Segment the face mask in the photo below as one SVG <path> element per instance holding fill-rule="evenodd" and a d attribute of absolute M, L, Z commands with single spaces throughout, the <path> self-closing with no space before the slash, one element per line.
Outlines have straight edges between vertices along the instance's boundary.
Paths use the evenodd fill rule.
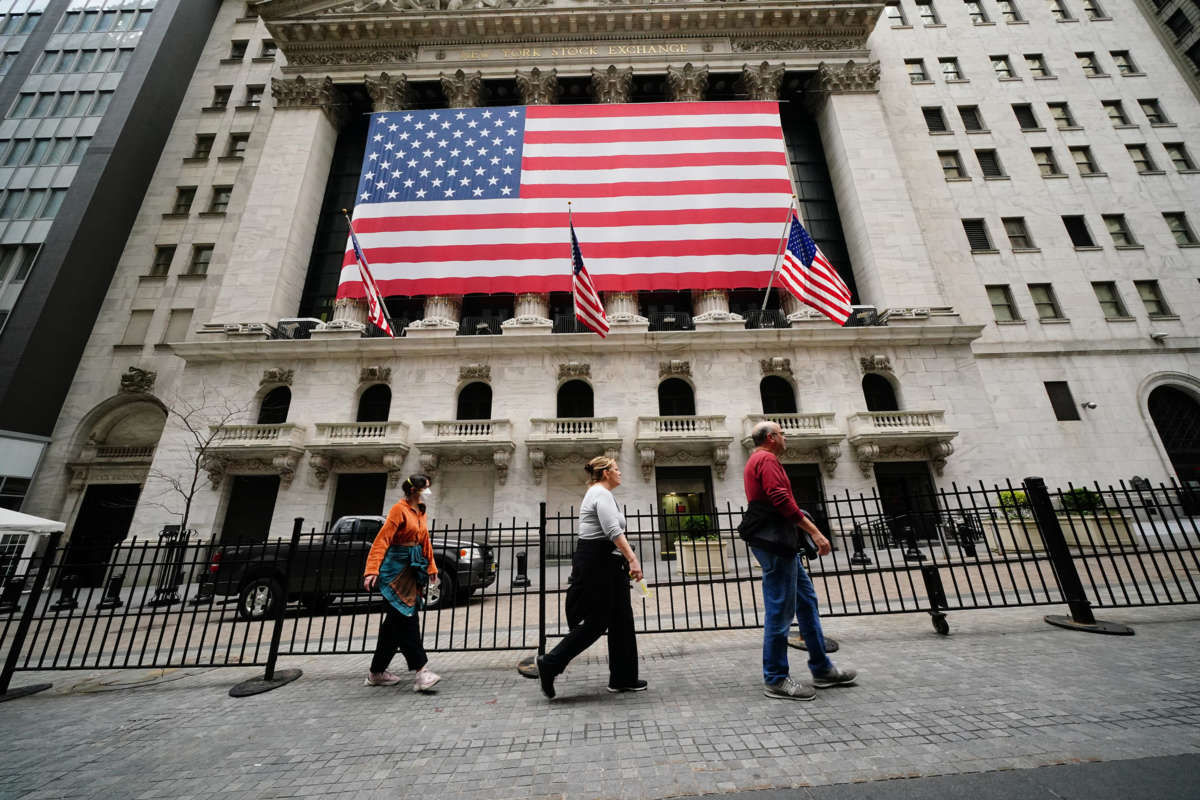
<path fill-rule="evenodd" d="M 429 487 L 422 489 L 419 495 L 421 502 L 425 503 L 429 502 L 433 495 L 432 491 Z"/>

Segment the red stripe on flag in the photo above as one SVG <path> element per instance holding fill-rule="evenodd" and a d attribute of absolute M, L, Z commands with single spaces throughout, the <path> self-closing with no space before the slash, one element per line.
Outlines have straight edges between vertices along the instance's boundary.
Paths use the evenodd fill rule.
<path fill-rule="evenodd" d="M 553 259 L 562 257 L 562 245 L 557 243 L 516 243 L 512 244 L 472 244 L 428 246 L 372 248 L 366 251 L 370 259 L 377 264 L 397 263 Z M 772 255 L 777 243 L 770 239 L 720 239 L 714 240 L 603 242 L 588 244 L 589 259 L 633 257 L 647 258 L 653 257 L 717 256 L 738 255 Z M 347 266 L 355 262 L 352 252 L 342 265 Z"/>
<path fill-rule="evenodd" d="M 626 196 L 646 197 L 651 196 L 706 195 L 718 193 L 731 194 L 743 193 L 760 194 L 785 192 L 790 190 L 790 182 L 785 179 L 734 179 L 730 180 L 663 181 L 659 182 L 620 182 L 608 184 L 521 184 L 520 197 L 528 199 L 561 198 L 608 198 Z"/>
<path fill-rule="evenodd" d="M 476 231 L 494 229 L 562 228 L 567 222 L 567 212 L 427 215 L 397 216 L 362 218 L 355 220 L 355 228 L 360 234 L 472 229 Z M 723 207 L 691 210 L 667 210 L 592 212 L 576 212 L 573 216 L 581 222 L 579 229 L 633 226 L 725 224 L 738 223 L 777 223 L 779 215 L 778 208 L 742 208 Z"/>
<path fill-rule="evenodd" d="M 781 128 L 771 126 L 715 126 L 710 127 L 610 130 L 527 130 L 525 134 L 525 144 L 574 144 L 628 142 L 694 141 L 759 139 L 782 140 Z"/>
<path fill-rule="evenodd" d="M 526 157 L 522 159 L 522 169 L 527 171 L 548 170 L 603 170 L 625 168 L 649 168 L 775 165 L 786 165 L 784 152 L 740 152 L 736 153 L 676 153 L 600 156 Z"/>
<path fill-rule="evenodd" d="M 624 104 L 590 104 L 547 106 L 530 106 L 526 108 L 526 119 L 567 119 L 628 118 L 650 116 L 692 116 L 768 114 L 778 114 L 778 103 L 770 101 L 705 102 L 634 103 Z"/>

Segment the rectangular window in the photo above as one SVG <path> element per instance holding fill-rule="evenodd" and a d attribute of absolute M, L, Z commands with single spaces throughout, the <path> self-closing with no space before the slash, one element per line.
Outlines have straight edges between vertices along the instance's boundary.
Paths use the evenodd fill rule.
<path fill-rule="evenodd" d="M 1016 78 L 1008 55 L 994 55 L 990 57 L 993 70 L 997 77 L 1002 80 Z"/>
<path fill-rule="evenodd" d="M 941 107 L 923 107 L 922 111 L 929 133 L 936 133 L 946 132 L 949 130 L 944 117 Z"/>
<path fill-rule="evenodd" d="M 189 330 L 193 313 L 193 309 L 172 309 L 169 314 L 167 325 L 162 338 L 162 343 L 182 342 L 186 340 Z"/>
<path fill-rule="evenodd" d="M 1063 381 L 1045 381 L 1044 385 L 1057 420 L 1062 421 L 1080 421 L 1080 414 L 1067 382 Z"/>
<path fill-rule="evenodd" d="M 1078 127 L 1067 102 L 1056 102 L 1054 103 L 1047 103 L 1048 110 L 1058 130 L 1073 129 Z"/>
<path fill-rule="evenodd" d="M 213 97 L 209 107 L 216 109 L 222 109 L 227 107 L 231 96 L 232 86 L 214 86 Z"/>
<path fill-rule="evenodd" d="M 1099 3 L 1098 0 L 1083 0 L 1082 6 L 1084 12 L 1089 19 L 1093 20 L 1108 19 Z"/>
<path fill-rule="evenodd" d="M 984 8 L 981 0 L 963 0 L 969 17 L 974 25 L 985 24 L 990 21 Z"/>
<path fill-rule="evenodd" d="M 922 59 L 909 59 L 904 61 L 910 83 L 916 83 L 927 82 L 929 79 Z"/>
<path fill-rule="evenodd" d="M 265 59 L 274 59 L 277 53 L 277 45 L 272 39 L 266 39 L 261 42 L 260 56 L 258 57 Z"/>
<path fill-rule="evenodd" d="M 1007 177 L 1000 162 L 996 150 L 992 149 L 980 149 L 974 151 L 983 175 L 986 178 L 998 178 Z"/>
<path fill-rule="evenodd" d="M 13 219 L 21 205 L 25 194 L 23 190 L 9 190 L 5 196 L 2 204 L 0 204 L 0 219 Z"/>
<path fill-rule="evenodd" d="M 74 92 L 58 93 L 53 107 L 50 111 L 47 116 L 54 117 L 58 117 L 67 116 L 74 101 Z"/>
<path fill-rule="evenodd" d="M 232 186 L 214 186 L 208 211 L 211 213 L 222 213 L 226 212 L 231 198 L 232 190 Z"/>
<path fill-rule="evenodd" d="M 1022 103 L 1023 104 L 1013 104 L 1012 109 L 1022 131 L 1037 130 L 1041 128 L 1031 105 Z"/>
<path fill-rule="evenodd" d="M 1163 217 L 1174 237 L 1177 244 L 1182 246 L 1189 245 L 1195 245 L 1197 241 L 1196 237 L 1189 224 L 1184 212 L 1164 212 Z"/>
<path fill-rule="evenodd" d="M 120 345 L 131 346 L 144 344 L 145 340 L 153 314 L 153 310 L 138 310 L 132 312 L 125 332 L 120 342 Z"/>
<path fill-rule="evenodd" d="M 1166 25 L 1172 32 L 1177 41 L 1182 39 L 1192 32 L 1194 26 L 1188 19 L 1184 11 L 1177 9 L 1166 21 Z"/>
<path fill-rule="evenodd" d="M 198 159 L 206 159 L 210 156 L 215 140 L 215 134 L 198 134 L 195 138 L 194 148 L 191 157 Z"/>
<path fill-rule="evenodd" d="M 1126 145 L 1127 150 L 1136 169 L 1140 173 L 1156 172 L 1157 168 L 1153 161 L 1148 149 L 1144 144 L 1135 144 L 1131 145 Z"/>
<path fill-rule="evenodd" d="M 95 65 L 95 71 L 106 72 L 112 69 L 114 59 L 117 52 L 115 49 L 101 49 L 99 57 Z"/>
<path fill-rule="evenodd" d="M 56 95 L 52 92 L 40 92 L 29 116 L 39 118 L 47 116 L 53 105 Z"/>
<path fill-rule="evenodd" d="M 1129 317 L 1120 296 L 1115 282 L 1093 282 L 1092 286 L 1098 302 L 1106 319 L 1119 319 Z"/>
<path fill-rule="evenodd" d="M 1073 245 L 1078 248 L 1091 248 L 1095 247 L 1095 243 L 1087 227 L 1086 222 L 1084 217 L 1080 215 L 1063 215 L 1062 220 Z"/>
<path fill-rule="evenodd" d="M 1047 283 L 1027 284 L 1027 286 L 1037 312 L 1039 320 L 1058 319 L 1064 319 L 1051 285 Z"/>
<path fill-rule="evenodd" d="M 62 17 L 58 31 L 62 33 L 72 33 L 77 32 L 82 16 L 80 11 L 67 11 Z"/>
<path fill-rule="evenodd" d="M 117 51 L 117 57 L 113 64 L 108 69 L 115 72 L 122 72 L 127 70 L 132 59 L 133 48 L 122 48 Z"/>
<path fill-rule="evenodd" d="M 1123 107 L 1122 101 L 1118 100 L 1110 100 L 1106 101 L 1102 101 L 1102 105 L 1114 127 L 1126 126 L 1130 124 L 1128 117 Z"/>
<path fill-rule="evenodd" d="M 86 49 L 81 51 L 79 58 L 76 60 L 72 67 L 71 72 L 82 73 L 91 71 L 96 61 L 97 54 L 97 50 L 93 49 Z"/>
<path fill-rule="evenodd" d="M 1137 247 L 1138 243 L 1133 235 L 1124 214 L 1110 214 L 1101 216 L 1116 247 Z"/>
<path fill-rule="evenodd" d="M 196 191 L 196 187 L 192 186 L 186 186 L 182 187 L 177 187 L 177 194 L 171 212 L 173 214 L 180 215 L 184 215 L 189 213 L 195 197 Z"/>
<path fill-rule="evenodd" d="M 50 148 L 51 140 L 47 138 L 40 138 L 34 140 L 33 144 L 25 161 L 25 165 L 35 166 L 41 164 Z"/>
<path fill-rule="evenodd" d="M 1019 22 L 1023 21 L 1020 11 L 1015 0 L 997 0 L 997 4 L 1002 18 L 1008 23 Z"/>
<path fill-rule="evenodd" d="M 963 75 L 957 58 L 953 57 L 938 58 L 943 79 L 948 81 L 963 80 Z"/>
<path fill-rule="evenodd" d="M 52 218 L 56 216 L 65 198 L 67 190 L 63 188 L 50 189 L 50 194 L 45 206 L 44 206 L 39 215 L 42 218 Z"/>
<path fill-rule="evenodd" d="M 908 23 L 903 10 L 899 2 L 889 2 L 885 7 L 885 11 L 886 15 L 889 20 L 891 27 L 907 27 Z"/>
<path fill-rule="evenodd" d="M 1150 124 L 1155 125 L 1161 125 L 1170 124 L 1170 122 L 1158 101 L 1155 99 L 1139 99 L 1138 102 L 1141 109 Z"/>
<path fill-rule="evenodd" d="M 3 165 L 7 167 L 14 166 L 18 166 L 23 163 L 31 143 L 31 139 L 14 139 L 6 155 Z"/>
<path fill-rule="evenodd" d="M 194 245 L 192 249 L 192 257 L 188 272 L 189 275 L 206 275 L 210 264 L 213 252 L 214 246 L 210 244 Z"/>
<path fill-rule="evenodd" d="M 972 252 L 993 252 L 994 249 L 987 231 L 985 220 L 981 219 L 963 219 L 962 224 Z"/>
<path fill-rule="evenodd" d="M 177 249 L 174 245 L 156 246 L 154 257 L 149 274 L 152 277 L 163 277 L 168 274 Z"/>
<path fill-rule="evenodd" d="M 81 137 L 76 139 L 67 163 L 70 164 L 77 164 L 81 162 L 85 154 L 90 143 L 90 137 Z"/>
<path fill-rule="evenodd" d="M 959 106 L 958 111 L 966 131 L 972 132 L 985 131 L 985 126 L 981 114 L 977 106 L 971 105 L 969 106 Z"/>
<path fill-rule="evenodd" d="M 50 151 L 45 159 L 44 163 L 48 165 L 59 165 L 65 163 L 71 148 L 72 142 L 72 138 L 56 138 Z"/>
<path fill-rule="evenodd" d="M 89 108 L 93 105 L 96 96 L 94 91 L 83 91 L 75 93 L 74 101 L 70 110 L 67 116 L 85 116 Z"/>
<path fill-rule="evenodd" d="M 1085 75 L 1089 77 L 1097 77 L 1105 74 L 1099 64 L 1094 52 L 1076 52 L 1076 56 Z"/>
<path fill-rule="evenodd" d="M 125 10 L 120 12 L 117 22 L 115 26 L 115 30 L 124 31 L 132 29 L 137 14 L 136 10 Z"/>
<path fill-rule="evenodd" d="M 1001 219 L 1011 247 L 1014 251 L 1023 250 L 1032 250 L 1036 249 L 1029 232 L 1024 217 L 1010 217 Z"/>
<path fill-rule="evenodd" d="M 1165 143 L 1163 146 L 1167 153 L 1169 158 L 1177 170 L 1183 172 L 1196 170 L 1195 164 L 1183 143 Z"/>
<path fill-rule="evenodd" d="M 249 133 L 232 133 L 229 137 L 226 153 L 226 157 L 243 157 L 245 153 L 250 135 Z"/>
<path fill-rule="evenodd" d="M 29 189 L 25 194 L 24 201 L 16 214 L 16 218 L 21 219 L 32 219 L 38 217 L 44 204 L 49 191 L 45 189 Z"/>
<path fill-rule="evenodd" d="M 1154 318 L 1173 316 L 1164 299 L 1157 280 L 1134 281 L 1134 285 L 1141 300 L 1148 316 Z"/>
<path fill-rule="evenodd" d="M 916 4 L 919 17 L 925 25 L 933 25 L 940 24 L 940 19 L 933 5 L 933 0 L 916 0 Z"/>
<path fill-rule="evenodd" d="M 232 40 L 230 47 L 229 60 L 235 60 L 239 61 L 243 60 L 247 52 L 248 40 Z"/>
<path fill-rule="evenodd" d="M 88 116 L 101 116 L 106 113 L 111 102 L 113 91 L 97 91 L 96 102 L 90 110 Z"/>
<path fill-rule="evenodd" d="M 1074 18 L 1064 0 L 1049 0 L 1050 11 L 1052 16 L 1059 21 L 1072 20 Z"/>
<path fill-rule="evenodd" d="M 1091 176 L 1101 174 L 1097 164 L 1092 154 L 1090 147 L 1086 146 L 1076 146 L 1068 148 L 1076 165 L 1081 176 Z"/>
<path fill-rule="evenodd" d="M 1042 54 L 1025 54 L 1026 65 L 1032 77 L 1037 78 L 1046 78 L 1052 76 L 1045 59 Z"/>
<path fill-rule="evenodd" d="M 132 28 L 134 30 L 143 30 L 147 27 L 152 11 L 150 10 L 140 10 L 135 17 Z"/>
<path fill-rule="evenodd" d="M 1002 322 L 1019 321 L 1021 318 L 1018 313 L 1008 285 L 987 285 L 986 289 L 996 322 Z"/>
<path fill-rule="evenodd" d="M 26 118 L 30 113 L 36 99 L 36 93 L 27 92 L 21 93 L 13 107 L 11 114 L 12 118 Z"/>
<path fill-rule="evenodd" d="M 261 106 L 265 87 L 261 85 L 248 85 L 246 88 L 245 105 L 251 107 L 257 107 Z"/>
<path fill-rule="evenodd" d="M 1141 74 L 1128 51 L 1120 50 L 1122 51 L 1110 51 L 1110 56 L 1113 60 L 1118 72 L 1123 75 Z"/>
<path fill-rule="evenodd" d="M 938 155 L 944 173 L 944 177 L 948 180 L 957 180 L 967 177 L 960 158 L 958 151 L 951 150 L 947 151 L 939 151 Z"/>
<path fill-rule="evenodd" d="M 96 32 L 106 32 L 113 29 L 116 21 L 117 11 L 114 10 L 110 11 L 104 11 L 100 14 L 100 18 L 95 29 Z"/>

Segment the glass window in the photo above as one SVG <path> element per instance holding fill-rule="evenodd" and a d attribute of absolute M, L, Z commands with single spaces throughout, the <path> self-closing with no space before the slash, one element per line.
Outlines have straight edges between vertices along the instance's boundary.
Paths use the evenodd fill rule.
<path fill-rule="evenodd" d="M 63 164 L 66 160 L 70 152 L 72 142 L 72 138 L 55 138 L 53 145 L 44 162 L 49 165 L 56 165 Z"/>
<path fill-rule="evenodd" d="M 48 114 L 51 117 L 58 117 L 67 116 L 75 98 L 74 92 L 65 92 L 57 95 L 54 105 Z"/>
<path fill-rule="evenodd" d="M 1193 245 L 1197 243 L 1197 239 L 1188 222 L 1185 213 L 1181 212 L 1164 212 L 1163 217 L 1176 241 L 1177 245 Z"/>
<path fill-rule="evenodd" d="M 192 186 L 187 186 L 183 187 L 177 187 L 176 197 L 171 212 L 172 214 L 181 215 L 189 213 L 196 194 L 196 187 Z"/>
<path fill-rule="evenodd" d="M 193 245 L 192 258 L 188 273 L 192 275 L 203 275 L 207 274 L 211 260 L 214 247 L 213 245 Z"/>
<path fill-rule="evenodd" d="M 1077 146 L 1068 148 L 1081 176 L 1095 175 L 1100 173 L 1098 166 L 1092 154 L 1090 147 L 1086 146 Z"/>
<path fill-rule="evenodd" d="M 244 60 L 248 45 L 248 40 L 232 40 L 230 46 L 230 50 L 228 58 L 231 60 Z"/>
<path fill-rule="evenodd" d="M 1018 313 L 1008 285 L 990 285 L 985 287 L 996 320 L 1001 322 L 1016 321 L 1021 319 Z"/>
<path fill-rule="evenodd" d="M 1191 171 L 1195 169 L 1195 165 L 1191 157 L 1183 143 L 1166 143 L 1164 146 L 1169 158 L 1177 170 L 1182 171 Z"/>
<path fill-rule="evenodd" d="M 41 218 L 52 218 L 56 216 L 61 206 L 67 191 L 66 189 L 57 188 L 50 191 L 50 195 L 46 204 L 39 215 Z"/>
<path fill-rule="evenodd" d="M 1140 99 L 1138 102 L 1143 113 L 1152 125 L 1165 124 L 1169 124 L 1169 120 L 1166 116 L 1159 102 L 1155 99 Z"/>
<path fill-rule="evenodd" d="M 24 16 L 19 33 L 22 34 L 28 34 L 32 32 L 40 20 L 41 14 L 39 13 L 30 13 L 25 15 Z"/>
<path fill-rule="evenodd" d="M 94 30 L 99 18 L 99 11 L 83 11 L 82 20 L 79 28 L 79 32 L 90 32 Z"/>
<path fill-rule="evenodd" d="M 998 157 L 997 151 L 993 149 L 981 149 L 974 151 L 983 175 L 986 178 L 998 178 L 1005 177 L 1005 173 Z"/>
<path fill-rule="evenodd" d="M 114 25 L 114 30 L 119 31 L 126 31 L 132 29 L 133 22 L 137 12 L 134 10 L 122 10 L 119 14 Z"/>
<path fill-rule="evenodd" d="M 151 310 L 136 310 L 131 312 L 130 320 L 120 343 L 127 346 L 142 345 L 145 340 L 153 314 Z"/>
<path fill-rule="evenodd" d="M 931 133 L 948 131 L 948 127 L 945 120 L 941 107 L 923 107 L 922 112 L 928 129 Z"/>
<path fill-rule="evenodd" d="M 210 155 L 215 140 L 215 135 L 211 134 L 198 134 L 195 138 L 195 146 L 191 158 L 207 159 Z"/>
<path fill-rule="evenodd" d="M 1070 391 L 1068 383 L 1064 381 L 1045 381 L 1044 385 L 1054 413 L 1057 420 L 1062 421 L 1076 421 L 1080 420 L 1079 410 Z"/>
<path fill-rule="evenodd" d="M 985 128 L 978 106 L 959 106 L 958 111 L 966 131 L 983 131 Z"/>
<path fill-rule="evenodd" d="M 1102 105 L 1114 127 L 1129 125 L 1130 123 L 1127 115 L 1120 100 L 1110 100 L 1106 101 L 1102 101 Z"/>
<path fill-rule="evenodd" d="M 963 0 L 969 17 L 974 24 L 986 24 L 989 20 L 986 11 L 983 6 L 981 0 Z"/>
<path fill-rule="evenodd" d="M 91 71 L 95 62 L 97 54 L 97 50 L 93 49 L 80 50 L 80 55 L 73 65 L 71 71 L 79 73 Z"/>
<path fill-rule="evenodd" d="M 904 12 L 899 2 L 889 2 L 885 7 L 885 13 L 890 22 L 891 27 L 903 27 L 908 25 Z"/>
<path fill-rule="evenodd" d="M 68 159 L 68 164 L 77 164 L 81 162 L 90 142 L 90 137 L 82 137 L 76 139 L 70 155 Z"/>
<path fill-rule="evenodd" d="M 1172 316 L 1170 309 L 1166 304 L 1157 280 L 1142 280 L 1133 282 L 1149 318 Z"/>
<path fill-rule="evenodd" d="M 905 61 L 906 70 L 911 83 L 915 83 L 928 81 L 928 76 L 922 59 L 911 59 Z"/>
<path fill-rule="evenodd" d="M 963 179 L 966 175 L 958 151 L 949 150 L 951 151 L 939 151 L 938 154 L 943 170 L 946 179 Z"/>
<path fill-rule="evenodd" d="M 1120 247 L 1134 247 L 1138 245 L 1124 215 L 1120 214 L 1111 214 L 1102 216 L 1115 246 Z"/>
<path fill-rule="evenodd" d="M 232 90 L 232 86 L 215 86 L 213 96 L 210 107 L 215 108 L 226 108 L 228 105 Z"/>
<path fill-rule="evenodd" d="M 132 27 L 133 30 L 144 30 L 147 26 L 152 12 L 149 10 L 141 10 L 138 11 Z"/>
<path fill-rule="evenodd" d="M 1042 54 L 1026 54 L 1025 57 L 1027 67 L 1031 75 L 1036 78 L 1052 77 L 1046 61 Z"/>
<path fill-rule="evenodd" d="M 1005 231 L 1013 250 L 1030 250 L 1036 249 L 1023 217 L 1012 217 L 1002 219 Z"/>
<path fill-rule="evenodd" d="M 1193 24 L 1187 17 L 1184 11 L 1177 9 L 1166 21 L 1166 25 L 1172 32 L 1177 41 L 1182 39 L 1190 33 L 1193 29 Z"/>
<path fill-rule="evenodd" d="M 16 218 L 21 219 L 31 219 L 37 216 L 41 208 L 45 201 L 48 191 L 45 189 L 30 189 L 25 192 L 24 200 L 16 214 Z"/>
<path fill-rule="evenodd" d="M 941 69 L 942 75 L 945 80 L 962 80 L 963 76 L 958 59 L 953 57 L 939 58 L 938 61 Z"/>
<path fill-rule="evenodd" d="M 1084 74 L 1090 77 L 1105 75 L 1099 64 L 1093 52 L 1077 52 L 1076 55 Z"/>
<path fill-rule="evenodd" d="M 232 191 L 232 187 L 228 186 L 214 186 L 208 211 L 211 213 L 224 213 L 228 208 L 230 202 Z"/>
<path fill-rule="evenodd" d="M 972 252 L 988 252 L 994 249 L 987 231 L 985 220 L 981 219 L 963 219 L 962 224 Z"/>
<path fill-rule="evenodd" d="M 107 72 L 112 70 L 114 60 L 117 54 L 117 50 L 112 48 L 102 48 L 99 52 L 93 71 L 100 72 Z"/>
<path fill-rule="evenodd" d="M 272 39 L 266 39 L 261 42 L 260 58 L 274 58 L 277 53 L 277 45 Z"/>
<path fill-rule="evenodd" d="M 83 91 L 75 93 L 72 106 L 68 114 L 70 116 L 82 116 L 86 115 L 87 111 L 93 103 L 95 99 L 95 93 L 91 91 Z"/>
<path fill-rule="evenodd" d="M 116 11 L 104 11 L 100 14 L 98 22 L 94 30 L 97 32 L 106 32 L 112 30 L 115 24 L 118 12 Z"/>
<path fill-rule="evenodd" d="M 36 93 L 25 92 L 20 94 L 12 110 L 11 114 L 13 118 L 24 118 L 28 116 L 36 100 Z"/>
<path fill-rule="evenodd" d="M 1083 0 L 1082 5 L 1084 12 L 1088 18 L 1093 20 L 1106 19 L 1107 17 L 1099 3 L 1098 0 Z"/>
<path fill-rule="evenodd" d="M 1050 0 L 1049 4 L 1051 14 L 1055 19 L 1060 21 L 1073 19 L 1073 17 L 1065 1 L 1066 0 Z"/>
<path fill-rule="evenodd" d="M 1075 247 L 1094 247 L 1095 243 L 1091 236 L 1086 224 L 1084 217 L 1079 215 L 1063 215 L 1062 219 L 1065 227 L 1072 242 Z"/>
<path fill-rule="evenodd" d="M 49 112 L 57 95 L 52 92 L 43 92 L 38 94 L 37 100 L 30 114 L 31 117 L 45 117 Z"/>
<path fill-rule="evenodd" d="M 163 343 L 178 342 L 186 340 L 193 313 L 193 309 L 172 309 L 169 313 L 167 326 L 162 339 Z"/>
<path fill-rule="evenodd" d="M 924 24 L 929 25 L 940 24 L 940 19 L 933 5 L 933 0 L 916 0 L 918 15 Z"/>
<path fill-rule="evenodd" d="M 133 48 L 122 48 L 117 51 L 117 57 L 113 64 L 108 71 L 122 72 L 129 68 L 133 53 Z"/>
<path fill-rule="evenodd" d="M 247 85 L 246 90 L 245 106 L 256 107 L 261 106 L 264 93 L 265 87 L 261 85 Z"/>
<path fill-rule="evenodd" d="M 243 157 L 245 153 L 250 135 L 249 133 L 233 133 L 229 136 L 226 157 Z"/>
<path fill-rule="evenodd" d="M 106 113 L 111 102 L 113 91 L 101 91 L 97 93 L 96 103 L 90 111 L 90 116 L 98 116 Z"/>
<path fill-rule="evenodd" d="M 1145 144 L 1134 144 L 1125 146 L 1135 166 L 1139 173 L 1151 172 L 1158 171 Z"/>
<path fill-rule="evenodd" d="M 1069 129 L 1077 127 L 1075 119 L 1067 103 L 1065 102 L 1047 103 L 1048 110 L 1058 129 Z"/>
<path fill-rule="evenodd" d="M 990 57 L 993 70 L 999 79 L 1010 79 L 1016 77 L 1009 58 L 1007 55 L 994 55 Z"/>
<path fill-rule="evenodd" d="M 167 275 L 176 252 L 176 246 L 172 245 L 158 246 L 157 245 L 149 274 L 153 277 L 162 277 Z"/>
<path fill-rule="evenodd" d="M 1018 22 L 1024 20 L 1021 16 L 1015 0 L 997 0 L 997 4 L 999 8 L 1002 18 L 1007 22 Z"/>
<path fill-rule="evenodd" d="M 1119 73 L 1124 75 L 1137 74 L 1140 72 L 1128 51 L 1111 51 L 1110 54 Z"/>
<path fill-rule="evenodd" d="M 1062 314 L 1051 285 L 1047 283 L 1027 284 L 1039 319 L 1063 319 Z"/>
<path fill-rule="evenodd" d="M 1128 314 L 1121 299 L 1115 282 L 1093 282 L 1092 286 L 1098 302 L 1105 317 L 1111 319 L 1127 318 Z"/>
<path fill-rule="evenodd" d="M 36 165 L 41 164 L 49 149 L 51 140 L 47 138 L 40 138 L 34 140 L 33 144 L 25 161 L 26 165 Z"/>
<path fill-rule="evenodd" d="M 53 72 L 55 66 L 61 58 L 61 52 L 57 50 L 45 50 L 33 70 L 34 73 L 46 73 Z"/>
<path fill-rule="evenodd" d="M 31 143 L 29 139 L 14 139 L 5 157 L 4 166 L 16 166 L 22 164 Z"/>

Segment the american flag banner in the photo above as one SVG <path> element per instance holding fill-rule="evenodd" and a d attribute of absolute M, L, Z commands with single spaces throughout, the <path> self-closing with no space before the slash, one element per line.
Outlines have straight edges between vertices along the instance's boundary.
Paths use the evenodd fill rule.
<path fill-rule="evenodd" d="M 570 235 L 572 270 L 572 287 L 575 317 L 585 326 L 605 339 L 610 328 L 602 303 L 584 263 L 572 220 L 570 224 Z"/>
<path fill-rule="evenodd" d="M 359 271 L 359 275 L 368 307 L 368 320 L 386 333 L 390 337 L 395 338 L 384 304 L 383 297 L 374 279 L 353 227 L 351 225 L 350 238 L 353 252 L 355 256 Z"/>
<path fill-rule="evenodd" d="M 561 228 L 567 221 L 566 200 L 587 200 L 587 211 L 574 214 L 576 228 L 587 242 L 596 291 L 668 289 L 761 288 L 767 284 L 778 243 L 778 214 L 792 196 L 776 102 L 682 102 L 478 108 L 378 112 L 372 115 L 354 214 L 355 228 L 384 295 L 567 291 L 571 284 L 562 269 Z M 361 297 L 363 290 L 349 243 L 339 284 L 339 296 Z"/>
<path fill-rule="evenodd" d="M 781 283 L 794 295 L 804 303 L 819 311 L 840 325 L 844 325 L 851 314 L 851 293 L 844 281 L 825 257 L 801 223 L 793 208 L 787 244 L 782 263 L 779 270 Z"/>

